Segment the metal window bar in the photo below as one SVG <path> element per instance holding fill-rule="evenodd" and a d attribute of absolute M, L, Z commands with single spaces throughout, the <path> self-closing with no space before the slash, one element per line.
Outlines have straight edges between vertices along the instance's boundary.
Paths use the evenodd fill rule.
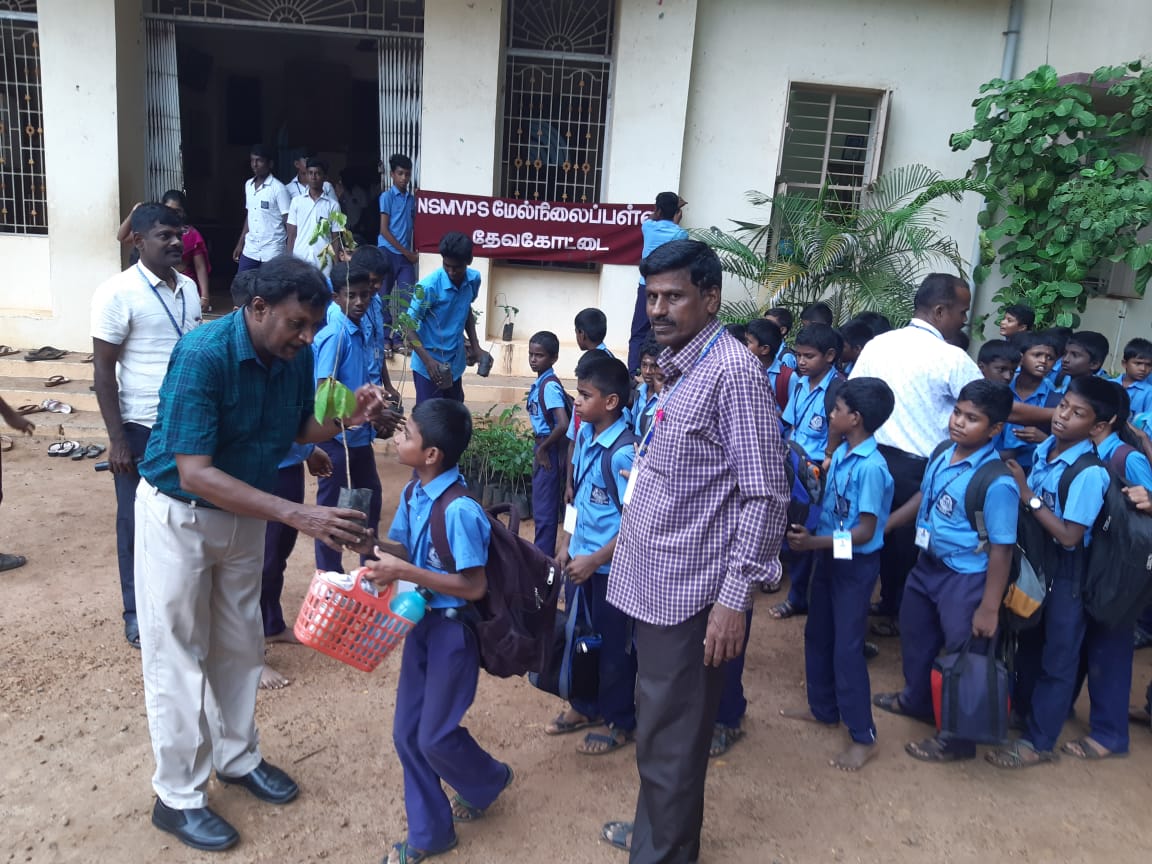
<path fill-rule="evenodd" d="M 47 234 L 46 189 L 44 162 L 44 136 L 38 34 L 36 23 L 23 15 L 0 16 L 0 233 Z M 22 4 L 20 11 L 27 12 L 26 7 L 34 4 Z"/>
<path fill-rule="evenodd" d="M 146 192 L 148 200 L 158 201 L 166 190 L 184 188 L 184 175 L 182 159 L 182 138 L 175 26 L 172 21 L 146 20 L 147 36 L 147 60 L 146 81 L 148 162 L 147 167 Z"/>
<path fill-rule="evenodd" d="M 423 32 L 425 5 L 424 0 L 149 0 L 148 15 L 212 23 L 227 22 L 240 25 L 294 27 L 362 32 L 419 34 Z"/>
<path fill-rule="evenodd" d="M 420 125 L 422 101 L 422 75 L 423 41 L 386 35 L 379 40 L 379 83 L 380 153 L 387 173 L 387 159 L 395 152 L 409 156 L 413 163 L 412 183 L 418 188 L 420 172 Z"/>

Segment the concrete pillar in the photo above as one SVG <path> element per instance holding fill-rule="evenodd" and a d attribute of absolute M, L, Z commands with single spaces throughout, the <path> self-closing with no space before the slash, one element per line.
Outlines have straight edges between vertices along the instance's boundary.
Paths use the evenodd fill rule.
<path fill-rule="evenodd" d="M 627 2 L 618 3 L 619 15 L 613 70 L 613 94 L 605 201 L 621 203 L 653 203 L 658 192 L 680 189 L 685 131 L 698 0 L 664 0 L 663 4 Z M 608 345 L 623 350 L 628 340 L 639 274 L 634 266 L 605 265 L 601 270 L 599 302 L 609 321 Z"/>
<path fill-rule="evenodd" d="M 480 195 L 493 195 L 497 126 L 502 113 L 500 106 L 503 0 L 426 0 L 425 13 L 421 130 L 421 185 L 431 190 Z M 472 266 L 483 274 L 481 294 L 473 307 L 478 311 L 487 310 L 490 282 L 489 259 L 477 258 Z M 439 255 L 423 254 L 419 265 L 423 275 L 440 266 Z M 491 322 L 486 313 L 477 328 L 481 336 L 500 322 Z"/>

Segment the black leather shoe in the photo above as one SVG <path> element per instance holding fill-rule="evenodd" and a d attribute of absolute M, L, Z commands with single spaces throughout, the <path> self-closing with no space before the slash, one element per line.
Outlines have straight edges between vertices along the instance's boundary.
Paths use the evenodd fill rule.
<path fill-rule="evenodd" d="M 152 816 L 152 822 L 154 826 L 177 837 L 182 843 L 197 849 L 207 851 L 223 851 L 235 845 L 239 839 L 239 834 L 231 825 L 207 807 L 181 810 L 168 807 L 162 801 L 156 800 Z"/>
<path fill-rule="evenodd" d="M 218 778 L 222 783 L 242 786 L 260 800 L 274 804 L 285 804 L 296 798 L 299 792 L 299 787 L 284 771 L 263 760 L 256 769 L 242 777 L 233 778 L 218 774 Z"/>

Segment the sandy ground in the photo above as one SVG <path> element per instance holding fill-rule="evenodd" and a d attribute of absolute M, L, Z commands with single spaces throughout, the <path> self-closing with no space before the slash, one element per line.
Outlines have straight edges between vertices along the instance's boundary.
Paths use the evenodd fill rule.
<path fill-rule="evenodd" d="M 300 800 L 282 809 L 259 803 L 242 790 L 210 783 L 209 802 L 241 831 L 242 843 L 217 857 L 188 849 L 150 826 L 152 761 L 141 689 L 139 655 L 123 641 L 115 560 L 114 500 L 110 475 L 93 473 L 92 463 L 46 457 L 47 438 L 21 439 L 4 458 L 4 501 L 0 516 L 0 550 L 27 555 L 28 566 L 0 576 L 0 861 L 61 862 L 374 862 L 405 832 L 401 777 L 390 739 L 396 658 L 368 676 L 301 646 L 274 645 L 270 657 L 293 681 L 286 690 L 261 694 L 258 711 L 264 754 L 297 777 L 303 790 Z M 701 862 L 755 864 L 822 862 L 1143 862 L 1152 846 L 1152 736 L 1134 728 L 1131 758 L 1087 765 L 1071 759 L 1020 773 L 1004 773 L 979 760 L 954 767 L 916 764 L 901 752 L 905 740 L 925 734 L 926 727 L 879 712 L 880 755 L 859 776 L 843 775 L 827 764 L 844 734 L 783 721 L 777 711 L 803 702 L 802 621 L 773 622 L 762 611 L 754 623 L 746 681 L 750 702 L 746 738 L 710 770 Z M 517 770 L 516 783 L 482 823 L 461 828 L 459 849 L 437 861 L 625 864 L 625 857 L 596 839 L 603 820 L 631 816 L 636 786 L 633 748 L 600 758 L 577 755 L 574 738 L 546 738 L 541 727 L 561 706 L 522 681 L 483 676 L 468 724 L 479 740 Z M 312 567 L 312 544 L 300 542 L 291 564 L 283 603 L 291 619 L 306 588 Z M 872 666 L 874 691 L 897 688 L 901 678 L 895 642 L 884 641 L 884 653 Z M 407 472 L 380 453 L 388 517 Z M 1141 693 L 1152 671 L 1152 651 L 1138 653 L 1133 693 Z M 1082 723 L 1071 722 L 1065 735 L 1082 734 Z"/>

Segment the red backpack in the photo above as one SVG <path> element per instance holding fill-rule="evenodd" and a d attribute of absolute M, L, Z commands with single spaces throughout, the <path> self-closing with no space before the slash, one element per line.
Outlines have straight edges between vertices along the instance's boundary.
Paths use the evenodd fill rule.
<path fill-rule="evenodd" d="M 519 535 L 519 517 L 513 505 L 501 504 L 486 510 L 491 529 L 486 572 L 489 593 L 472 604 L 477 615 L 472 625 L 477 637 L 481 666 L 488 672 L 499 677 L 512 677 L 542 670 L 553 641 L 556 611 L 562 585 L 557 562 Z M 433 503 L 429 519 L 431 544 L 447 573 L 457 571 L 448 540 L 445 519 L 447 505 L 468 495 L 467 488 L 457 483 L 441 494 Z M 410 500 L 414 484 L 412 480 L 402 494 L 406 506 Z M 497 516 L 509 513 L 509 524 L 505 525 Z"/>

